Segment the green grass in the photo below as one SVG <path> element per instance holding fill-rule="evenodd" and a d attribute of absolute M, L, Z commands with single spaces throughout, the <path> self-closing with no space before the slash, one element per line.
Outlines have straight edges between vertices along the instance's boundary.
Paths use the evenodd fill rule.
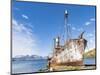
<path fill-rule="evenodd" d="M 95 52 L 96 52 L 95 48 L 85 53 L 84 54 L 84 58 L 95 58 L 96 57 Z"/>

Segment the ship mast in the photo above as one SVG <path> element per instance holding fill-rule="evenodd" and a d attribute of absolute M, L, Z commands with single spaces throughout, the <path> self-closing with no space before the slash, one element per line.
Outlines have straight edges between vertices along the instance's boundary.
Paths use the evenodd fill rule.
<path fill-rule="evenodd" d="M 65 10 L 64 15 L 64 19 L 65 23 L 64 28 L 64 33 L 65 37 L 64 41 L 66 44 L 66 39 L 68 41 L 70 38 L 70 26 L 68 24 L 68 12 L 69 11 Z"/>
<path fill-rule="evenodd" d="M 64 16 L 65 26 L 64 24 L 65 29 L 64 27 L 65 31 L 65 42 L 64 40 L 65 46 L 66 44 L 70 39 L 70 32 L 71 34 L 70 29 L 70 25 L 68 25 L 68 12 L 69 11 L 65 10 Z M 70 58 L 70 54 L 69 51 L 68 51 L 68 55 Z M 69 50 L 68 44 L 67 46 L 67 49 Z M 71 60 L 69 59 L 68 59 L 69 61 Z"/>

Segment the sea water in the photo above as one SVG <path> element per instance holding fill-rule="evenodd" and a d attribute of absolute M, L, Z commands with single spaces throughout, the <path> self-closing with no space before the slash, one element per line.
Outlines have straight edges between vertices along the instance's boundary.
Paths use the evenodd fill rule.
<path fill-rule="evenodd" d="M 20 73 L 28 73 L 35 72 L 39 72 L 39 70 L 44 69 L 46 69 L 47 65 L 47 60 L 46 59 L 42 59 L 40 60 L 22 60 L 12 61 L 12 72 L 13 74 Z"/>
<path fill-rule="evenodd" d="M 20 73 L 30 73 L 39 72 L 39 70 L 42 70 L 47 68 L 47 61 L 48 60 L 44 59 L 39 60 L 41 59 L 37 60 L 22 60 L 12 61 L 12 72 L 13 74 Z M 87 58 L 89 59 L 84 59 L 84 64 L 95 64 L 95 58 Z"/>

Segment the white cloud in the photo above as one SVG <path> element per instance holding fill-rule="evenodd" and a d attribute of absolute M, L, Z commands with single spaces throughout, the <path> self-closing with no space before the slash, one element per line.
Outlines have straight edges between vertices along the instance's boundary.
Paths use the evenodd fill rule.
<path fill-rule="evenodd" d="M 88 38 L 92 38 L 90 37 L 96 36 L 92 33 L 87 33 L 86 37 Z"/>
<path fill-rule="evenodd" d="M 92 23 L 90 22 L 86 22 L 85 25 L 88 26 Z"/>
<path fill-rule="evenodd" d="M 94 35 L 91 33 L 87 35 L 91 36 L 90 37 Z"/>
<path fill-rule="evenodd" d="M 88 26 L 92 24 L 95 20 L 95 18 L 89 18 L 91 19 L 84 24 L 87 26 Z"/>
<path fill-rule="evenodd" d="M 79 28 L 76 30 L 80 31 L 83 31 L 83 28 Z"/>
<path fill-rule="evenodd" d="M 95 46 L 95 37 L 91 37 L 90 39 L 89 37 L 89 42 L 90 48 L 94 48 Z"/>
<path fill-rule="evenodd" d="M 71 26 L 71 24 L 66 24 L 69 26 Z"/>
<path fill-rule="evenodd" d="M 17 10 L 21 10 L 19 8 L 16 7 L 13 9 Z"/>
<path fill-rule="evenodd" d="M 23 24 L 19 24 L 16 20 L 12 20 L 13 26 L 13 30 L 17 31 L 18 32 L 22 32 L 23 28 L 24 28 Z"/>
<path fill-rule="evenodd" d="M 91 18 L 90 21 L 95 21 L 95 18 Z"/>
<path fill-rule="evenodd" d="M 89 50 L 93 48 L 95 48 L 95 35 L 91 33 L 87 33 L 89 34 L 86 34 L 87 46 L 88 49 L 86 50 Z"/>
<path fill-rule="evenodd" d="M 93 39 L 90 39 L 90 43 L 93 43 Z"/>
<path fill-rule="evenodd" d="M 22 17 L 26 19 L 29 19 L 29 17 L 24 14 L 22 14 Z"/>
<path fill-rule="evenodd" d="M 76 30 L 76 28 L 74 27 L 72 27 L 72 30 Z"/>
<path fill-rule="evenodd" d="M 12 44 L 12 49 L 13 55 L 12 53 L 13 57 L 19 55 L 28 55 L 26 54 L 30 55 L 34 54 L 38 54 L 37 40 L 34 34 L 33 34 L 31 29 L 27 27 L 24 26 L 26 25 L 17 22 L 17 21 L 13 19 L 12 22 L 12 42 L 13 46 Z"/>

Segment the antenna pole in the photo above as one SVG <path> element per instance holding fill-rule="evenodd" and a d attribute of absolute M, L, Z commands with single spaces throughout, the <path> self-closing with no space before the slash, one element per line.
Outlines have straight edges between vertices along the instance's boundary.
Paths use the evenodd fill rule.
<path fill-rule="evenodd" d="M 65 32 L 65 44 L 66 42 L 66 37 L 68 41 L 69 39 L 69 32 L 67 23 L 68 17 L 68 11 L 66 9 L 64 14 L 65 26 L 64 25 Z"/>

